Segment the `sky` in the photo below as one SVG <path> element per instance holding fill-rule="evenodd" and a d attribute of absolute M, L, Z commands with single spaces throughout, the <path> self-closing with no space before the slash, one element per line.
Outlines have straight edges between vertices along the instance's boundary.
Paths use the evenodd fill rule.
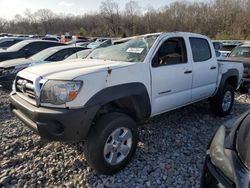
<path fill-rule="evenodd" d="M 25 9 L 29 9 L 33 12 L 34 12 L 39 9 L 45 9 L 43 8 L 49 9 L 56 13 L 74 14 L 78 14 L 91 13 L 98 11 L 100 5 L 103 0 L 0 0 L 0 17 L 7 19 L 13 19 L 16 14 L 20 14 L 22 15 L 25 10 Z M 141 8 L 153 7 L 157 9 L 169 4 L 179 0 L 136 0 Z M 124 8 L 126 3 L 130 1 L 128 0 L 113 0 L 119 4 L 119 8 L 122 9 Z M 188 0 L 191 1 L 202 1 L 200 0 Z"/>

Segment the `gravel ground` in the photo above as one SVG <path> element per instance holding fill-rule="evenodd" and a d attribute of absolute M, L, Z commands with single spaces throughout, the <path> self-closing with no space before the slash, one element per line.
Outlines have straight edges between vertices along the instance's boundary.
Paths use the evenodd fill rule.
<path fill-rule="evenodd" d="M 98 174 L 88 166 L 81 151 L 84 144 L 68 144 L 56 142 L 47 143 L 34 134 L 18 120 L 10 115 L 8 108 L 8 93 L 0 90 L 0 186 L 9 187 L 96 187 L 100 188 L 105 187 L 199 187 L 202 168 L 206 151 L 207 144 L 215 131 L 222 123 L 246 111 L 250 106 L 250 96 L 236 94 L 236 104 L 233 109 L 231 114 L 225 118 L 218 118 L 212 115 L 209 110 L 209 106 L 207 102 L 202 102 L 161 115 L 154 118 L 148 123 L 140 129 L 140 139 L 139 146 L 131 163 L 121 172 L 113 176 L 106 176 Z"/>

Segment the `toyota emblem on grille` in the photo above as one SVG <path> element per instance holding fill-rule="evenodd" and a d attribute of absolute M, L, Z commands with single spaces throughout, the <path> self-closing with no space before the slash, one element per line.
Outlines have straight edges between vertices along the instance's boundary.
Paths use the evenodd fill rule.
<path fill-rule="evenodd" d="M 20 90 L 24 93 L 26 90 L 26 84 L 29 83 L 25 80 L 23 80 L 20 86 Z"/>

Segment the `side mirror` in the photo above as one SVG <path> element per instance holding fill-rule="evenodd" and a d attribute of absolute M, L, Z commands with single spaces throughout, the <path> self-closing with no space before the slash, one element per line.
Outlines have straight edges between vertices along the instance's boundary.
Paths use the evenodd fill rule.
<path fill-rule="evenodd" d="M 153 57 L 152 62 L 152 67 L 158 67 L 159 66 L 159 62 L 158 53 L 155 53 L 157 54 Z"/>

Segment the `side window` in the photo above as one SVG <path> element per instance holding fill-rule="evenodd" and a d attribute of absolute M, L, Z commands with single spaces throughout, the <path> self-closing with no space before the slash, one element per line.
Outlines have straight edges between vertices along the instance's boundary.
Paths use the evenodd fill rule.
<path fill-rule="evenodd" d="M 34 42 L 32 43 L 31 43 L 27 45 L 23 48 L 23 50 L 31 54 L 34 54 L 44 49 L 44 47 L 42 43 L 38 42 Z"/>
<path fill-rule="evenodd" d="M 10 46 L 18 42 L 16 41 L 13 40 L 9 41 L 5 41 L 0 43 L 0 47 L 3 48 L 5 48 Z"/>
<path fill-rule="evenodd" d="M 28 50 L 31 54 L 35 54 L 47 48 L 55 46 L 54 43 L 44 42 L 35 42 L 28 44 L 25 48 L 24 46 L 24 50 Z"/>
<path fill-rule="evenodd" d="M 211 52 L 210 46 L 207 40 L 206 39 L 190 37 L 192 38 L 189 39 L 190 41 L 193 57 L 194 62 L 200 62 L 208 60 L 212 57 Z"/>
<path fill-rule="evenodd" d="M 176 38 L 171 38 L 165 41 L 161 46 L 158 51 L 156 56 L 153 61 L 153 67 L 168 65 L 172 65 L 177 64 L 187 63 L 187 55 L 185 42 L 183 38 L 181 37 L 174 37 Z"/>
<path fill-rule="evenodd" d="M 75 53 L 75 50 L 71 49 L 66 49 L 62 50 L 54 54 L 53 55 L 46 59 L 46 61 L 60 61 L 65 59 L 74 53 Z"/>

